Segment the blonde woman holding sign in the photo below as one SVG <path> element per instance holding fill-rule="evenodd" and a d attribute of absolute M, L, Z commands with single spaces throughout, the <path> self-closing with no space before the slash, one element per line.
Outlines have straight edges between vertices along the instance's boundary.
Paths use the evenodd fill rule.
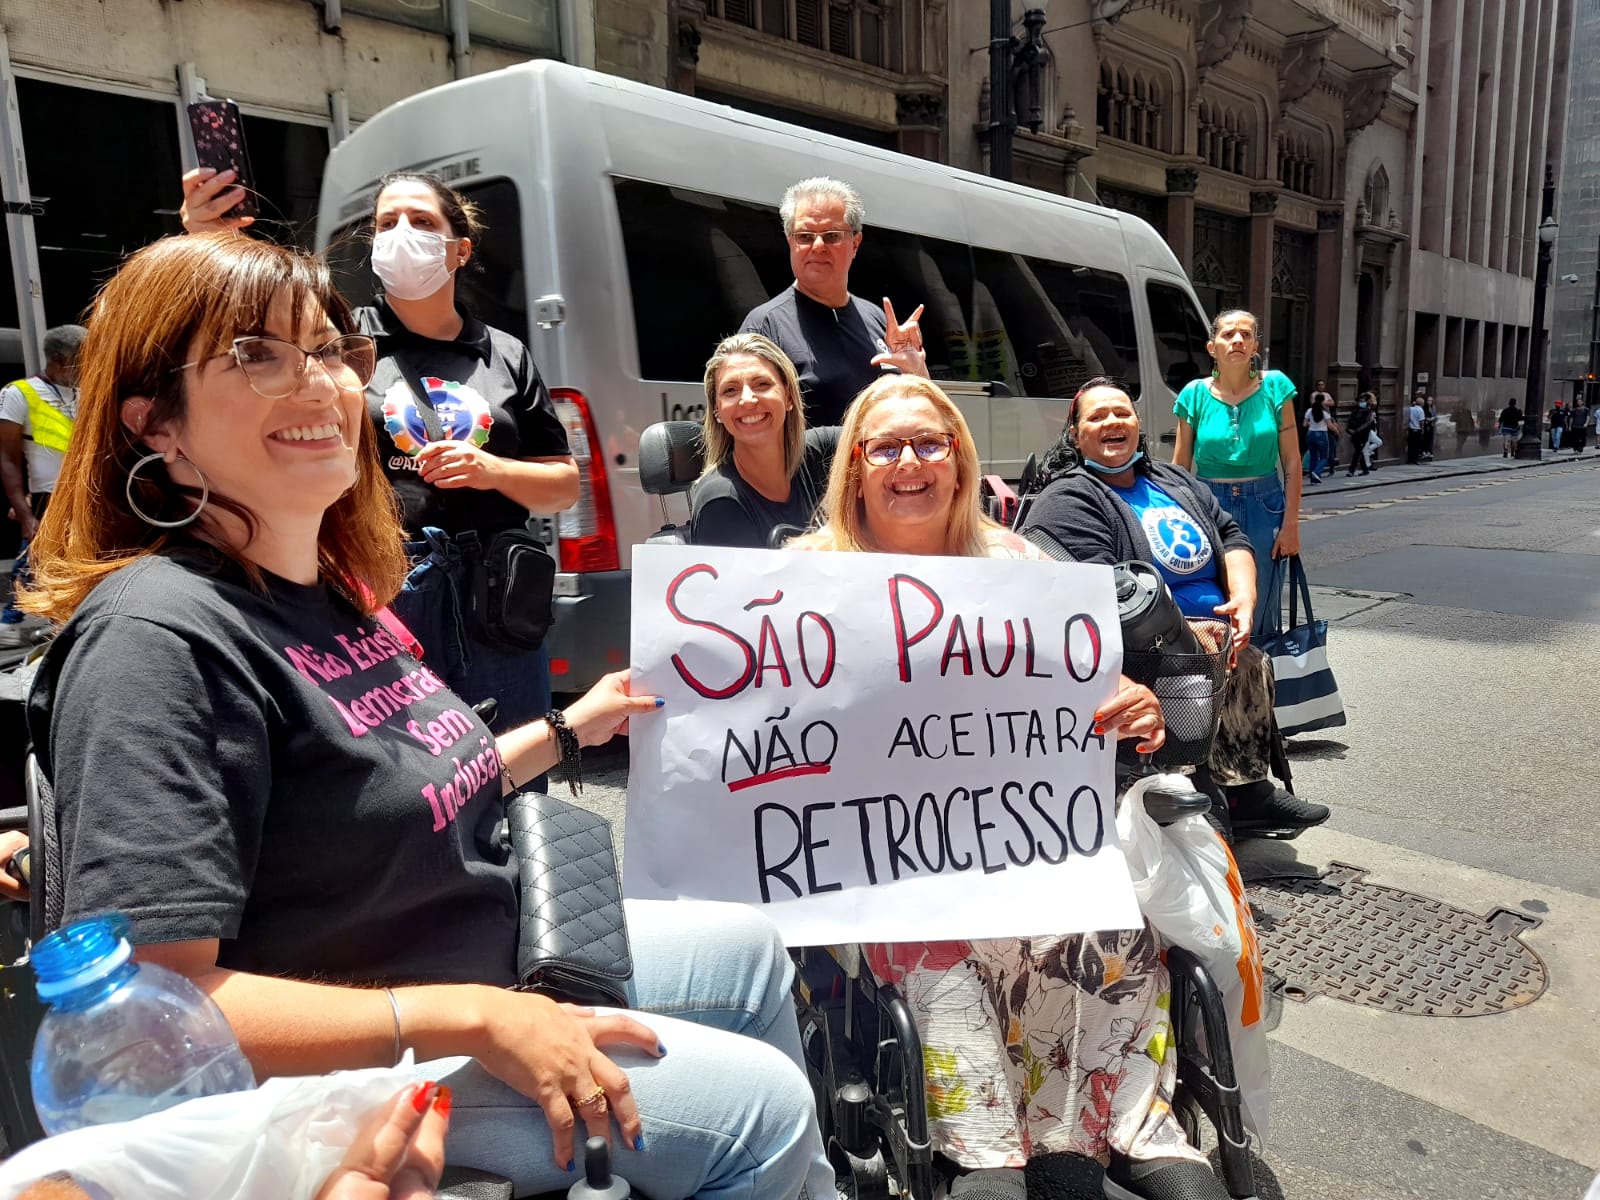
<path fill-rule="evenodd" d="M 1168 1026 L 1170 984 L 1153 931 L 1146 929 L 1040 937 L 867 945 L 863 949 L 878 978 L 903 988 L 925 1046 L 930 1126 L 937 1148 L 966 1168 L 1022 1167 L 1033 1154 L 1066 1152 L 1091 1157 L 1106 1166 L 1105 1195 L 1138 1198 L 1183 1194 L 1197 1200 L 1225 1200 L 1228 1193 L 1181 1131 L 1169 1108 L 1177 1065 Z M 938 385 L 916 376 L 885 376 L 864 390 L 846 413 L 817 532 L 790 544 L 801 549 L 1024 559 L 1041 558 L 1036 548 L 983 516 L 979 499 L 979 465 L 969 428 Z M 1154 750 L 1165 740 L 1161 711 L 1152 692 L 1123 677 L 1118 694 L 1095 713 L 1096 730 L 1113 737 L 1138 738 L 1140 750 Z"/>

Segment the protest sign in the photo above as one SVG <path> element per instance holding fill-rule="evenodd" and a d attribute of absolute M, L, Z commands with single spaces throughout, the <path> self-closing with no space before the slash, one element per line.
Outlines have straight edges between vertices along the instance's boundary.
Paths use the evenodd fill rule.
<path fill-rule="evenodd" d="M 1122 649 L 1109 567 L 1023 561 L 642 545 L 633 559 L 632 660 L 634 690 L 665 697 L 661 713 L 632 723 L 624 892 L 632 897 L 726 899 L 758 905 L 775 920 L 790 945 L 1043 935 L 1140 926 L 1138 908 L 1115 832 L 1112 747 L 1093 731 L 1093 714 L 1117 689 Z"/>

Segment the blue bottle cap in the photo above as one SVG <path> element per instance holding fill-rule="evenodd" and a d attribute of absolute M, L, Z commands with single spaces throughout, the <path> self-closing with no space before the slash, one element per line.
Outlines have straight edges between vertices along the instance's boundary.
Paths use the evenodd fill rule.
<path fill-rule="evenodd" d="M 132 956 L 132 948 L 127 938 L 129 924 L 121 913 L 80 919 L 48 935 L 34 946 L 30 957 L 37 980 L 36 986 L 39 999 L 47 1004 L 73 991 L 104 978 L 125 964 Z"/>

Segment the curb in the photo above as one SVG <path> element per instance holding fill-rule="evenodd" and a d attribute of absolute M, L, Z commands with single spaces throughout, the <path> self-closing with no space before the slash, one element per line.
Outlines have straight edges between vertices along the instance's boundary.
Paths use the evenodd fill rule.
<path fill-rule="evenodd" d="M 1535 461 L 1511 460 L 1509 465 L 1487 465 L 1475 467 L 1462 466 L 1453 470 L 1447 465 L 1436 472 L 1399 479 L 1342 484 L 1330 491 L 1319 490 L 1313 493 L 1308 483 L 1302 487 L 1302 507 L 1309 496 L 1330 497 L 1363 490 L 1472 475 L 1495 474 L 1520 469 L 1558 465 L 1564 462 L 1600 464 L 1600 452 L 1591 457 L 1587 456 Z"/>

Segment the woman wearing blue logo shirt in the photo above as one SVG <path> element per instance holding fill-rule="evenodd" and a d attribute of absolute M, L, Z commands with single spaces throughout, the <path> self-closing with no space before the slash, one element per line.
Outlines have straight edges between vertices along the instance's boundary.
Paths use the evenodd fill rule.
<path fill-rule="evenodd" d="M 1089 381 L 1075 396 L 1061 440 L 1044 459 L 1051 480 L 1029 506 L 1023 528 L 1040 528 L 1063 546 L 1075 561 L 1106 564 L 1140 559 L 1156 566 L 1186 617 L 1227 619 L 1233 629 L 1237 660 L 1229 676 L 1219 733 L 1206 769 L 1226 798 L 1234 832 L 1241 837 L 1260 829 L 1300 829 L 1326 821 L 1330 810 L 1274 787 L 1268 777 L 1276 733 L 1272 720 L 1271 662 L 1249 643 L 1257 597 L 1257 570 L 1250 539 L 1202 481 L 1178 466 L 1154 462 L 1145 453 L 1138 413 L 1128 393 L 1115 381 L 1101 377 Z M 1202 771 L 1196 780 L 1220 800 Z"/>

